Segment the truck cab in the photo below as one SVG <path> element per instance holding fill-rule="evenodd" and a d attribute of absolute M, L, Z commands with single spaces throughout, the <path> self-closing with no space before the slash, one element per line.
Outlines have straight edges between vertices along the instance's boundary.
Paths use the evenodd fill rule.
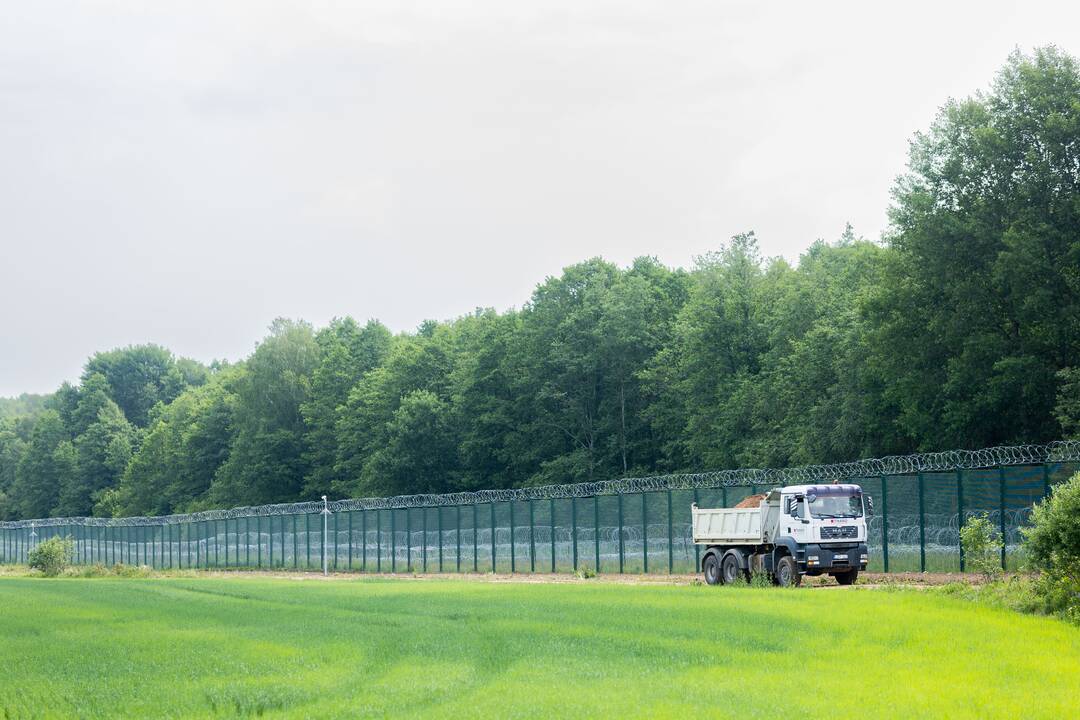
<path fill-rule="evenodd" d="M 780 489 L 780 509 L 775 542 L 784 545 L 795 559 L 799 573 L 813 576 L 825 573 L 835 576 L 841 584 L 852 584 L 861 570 L 865 570 L 868 560 L 866 516 L 872 512 L 872 499 L 857 485 L 828 484 L 791 486 Z"/>
<path fill-rule="evenodd" d="M 701 568 L 709 585 L 749 578 L 752 572 L 765 572 L 781 585 L 799 584 L 803 576 L 829 574 L 845 585 L 854 583 L 860 571 L 865 570 L 869 558 L 867 546 L 867 518 L 873 511 L 872 499 L 855 484 L 790 485 L 770 490 L 755 508 L 707 509 L 692 508 L 694 543 L 706 546 Z"/>

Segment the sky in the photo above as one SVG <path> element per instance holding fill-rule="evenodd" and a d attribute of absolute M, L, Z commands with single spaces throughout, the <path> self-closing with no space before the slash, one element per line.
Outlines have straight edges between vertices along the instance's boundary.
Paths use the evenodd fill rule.
<path fill-rule="evenodd" d="M 836 239 L 849 221 L 859 235 L 878 240 L 886 229 L 890 187 L 905 165 L 909 139 L 930 124 L 942 103 L 986 88 L 1011 51 L 1050 43 L 1080 55 L 1080 4 L 1053 2 L 787 2 L 530 0 L 291 2 L 260 0 L 4 3 L 0 45 L 0 396 L 49 391 L 74 380 L 92 352 L 149 341 L 202 361 L 247 357 L 275 317 L 303 318 L 320 326 L 336 315 L 379 319 L 396 331 L 413 330 L 424 318 L 449 319 L 482 307 L 521 307 L 537 283 L 575 262 L 599 255 L 622 265 L 643 254 L 683 267 L 739 232 L 755 230 L 764 254 L 795 260 L 815 239 Z"/>

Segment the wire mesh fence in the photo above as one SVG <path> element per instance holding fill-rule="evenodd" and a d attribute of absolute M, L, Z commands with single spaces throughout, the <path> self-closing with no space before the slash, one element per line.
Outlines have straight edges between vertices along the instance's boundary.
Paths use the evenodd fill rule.
<path fill-rule="evenodd" d="M 1049 444 L 903 456 L 832 465 L 675 475 L 521 489 L 344 500 L 327 503 L 325 540 L 323 502 L 259 506 L 162 517 L 102 518 L 58 518 L 0 523 L 0 563 L 24 563 L 34 545 L 54 535 L 73 539 L 76 564 L 137 564 L 162 569 L 206 568 L 323 569 L 342 572 L 568 572 L 587 568 L 602 573 L 692 573 L 699 567 L 700 549 L 691 541 L 690 506 L 729 507 L 751 494 L 790 484 L 840 481 L 858 484 L 876 500 L 877 513 L 869 520 L 870 571 L 963 571 L 958 530 L 969 517 L 986 514 L 1005 539 L 1001 564 L 1012 570 L 1021 564 L 1020 530 L 1034 505 L 1054 485 L 1080 470 L 1080 441 Z"/>

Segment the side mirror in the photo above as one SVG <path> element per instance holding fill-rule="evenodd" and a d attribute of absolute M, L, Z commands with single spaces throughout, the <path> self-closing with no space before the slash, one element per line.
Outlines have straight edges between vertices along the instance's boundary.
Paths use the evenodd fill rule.
<path fill-rule="evenodd" d="M 874 507 L 873 500 L 872 496 L 868 495 L 864 495 L 866 507 L 866 513 L 868 517 L 874 517 Z"/>

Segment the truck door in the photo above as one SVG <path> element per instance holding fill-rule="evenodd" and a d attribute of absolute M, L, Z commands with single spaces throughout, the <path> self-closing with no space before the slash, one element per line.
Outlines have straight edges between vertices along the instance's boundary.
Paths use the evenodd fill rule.
<path fill-rule="evenodd" d="M 807 543 L 811 541 L 811 526 L 809 522 L 809 511 L 804 497 L 799 495 L 785 496 L 782 502 L 782 512 L 780 520 L 780 526 L 781 534 L 790 537 L 798 543 Z"/>

